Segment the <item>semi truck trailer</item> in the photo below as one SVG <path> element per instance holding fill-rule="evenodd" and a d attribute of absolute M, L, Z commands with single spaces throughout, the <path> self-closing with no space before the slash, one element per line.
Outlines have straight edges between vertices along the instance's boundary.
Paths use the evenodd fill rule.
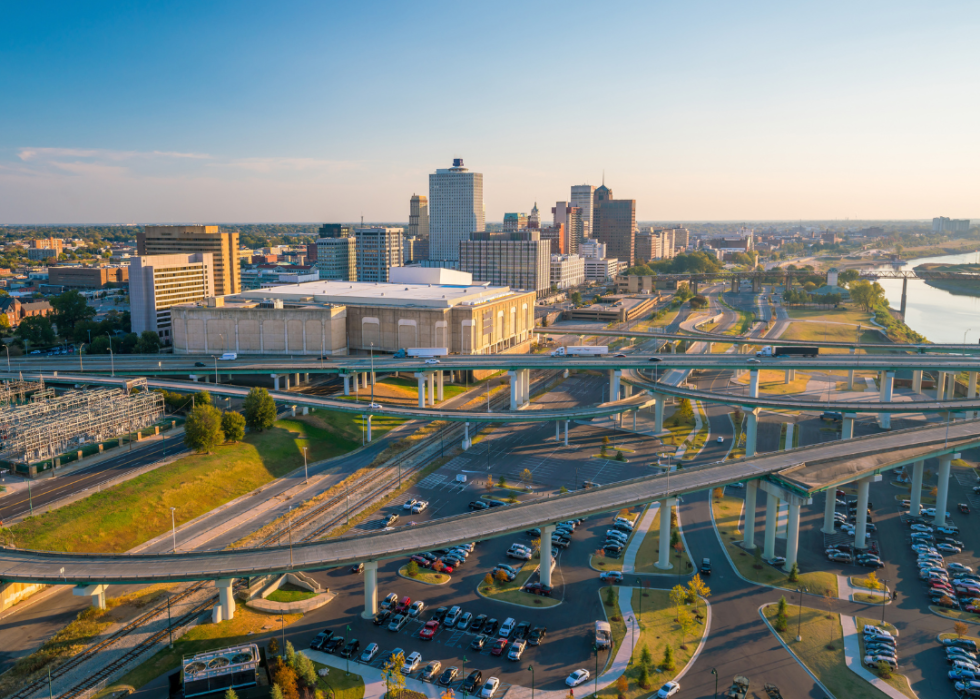
<path fill-rule="evenodd" d="M 566 347 L 559 347 L 549 355 L 553 357 L 576 356 L 598 356 L 608 354 L 608 346 L 568 346 Z"/>
<path fill-rule="evenodd" d="M 447 356 L 449 353 L 449 348 L 401 348 L 392 356 L 395 358 L 430 358 Z"/>
<path fill-rule="evenodd" d="M 817 357 L 819 354 L 819 347 L 779 347 L 765 346 L 755 353 L 757 357 L 779 357 L 790 356 Z"/>

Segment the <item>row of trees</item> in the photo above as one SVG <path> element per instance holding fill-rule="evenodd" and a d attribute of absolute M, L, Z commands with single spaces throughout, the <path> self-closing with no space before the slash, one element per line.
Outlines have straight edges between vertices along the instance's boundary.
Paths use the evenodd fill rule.
<path fill-rule="evenodd" d="M 806 306 L 810 305 L 825 306 L 835 306 L 841 303 L 843 300 L 842 294 L 838 293 L 820 294 L 812 294 L 800 289 L 791 288 L 784 292 L 782 302 L 787 305 L 799 305 Z"/>
<path fill-rule="evenodd" d="M 236 411 L 223 411 L 211 405 L 210 396 L 205 391 L 195 395 L 194 407 L 185 424 L 184 444 L 196 452 L 210 454 L 218 446 L 227 442 L 236 443 L 244 437 L 246 427 L 253 432 L 260 432 L 273 426 L 276 418 L 275 402 L 266 389 L 258 387 L 251 389 L 244 402 L 244 415 Z"/>
<path fill-rule="evenodd" d="M 306 655 L 296 652 L 291 642 L 286 642 L 284 651 L 281 655 L 278 640 L 273 636 L 268 647 L 270 672 L 273 683 L 271 694 L 272 699 L 324 699 L 324 693 L 317 688 L 318 678 L 314 664 Z M 226 693 L 224 699 L 238 699 L 233 690 L 229 689 Z"/>
<path fill-rule="evenodd" d="M 689 253 L 682 253 L 672 258 L 658 260 L 654 260 L 636 265 L 628 269 L 627 274 L 645 276 L 664 274 L 697 273 L 697 274 L 716 273 L 722 271 L 722 265 L 715 256 L 701 251 L 696 251 Z"/>

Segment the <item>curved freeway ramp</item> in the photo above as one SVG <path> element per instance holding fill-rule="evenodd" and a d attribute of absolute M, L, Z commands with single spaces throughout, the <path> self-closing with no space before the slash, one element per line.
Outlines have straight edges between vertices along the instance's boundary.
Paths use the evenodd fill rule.
<path fill-rule="evenodd" d="M 476 540 L 508 535 L 577 517 L 596 515 L 744 480 L 765 478 L 803 497 L 894 467 L 980 445 L 980 421 L 964 421 L 947 426 L 932 426 L 810 446 L 640 478 L 499 509 L 487 510 L 374 533 L 364 533 L 289 547 L 151 555 L 71 554 L 0 548 L 0 581 L 58 584 L 112 584 L 215 580 L 297 571 L 312 571 L 392 558 Z"/>

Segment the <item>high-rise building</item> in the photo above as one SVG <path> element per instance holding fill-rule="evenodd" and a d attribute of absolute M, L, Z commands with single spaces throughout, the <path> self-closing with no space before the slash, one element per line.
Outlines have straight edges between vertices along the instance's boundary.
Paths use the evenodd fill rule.
<path fill-rule="evenodd" d="M 549 227 L 543 227 L 539 229 L 541 240 L 545 240 L 549 242 L 552 255 L 567 254 L 567 236 L 565 230 L 565 224 L 559 223 Z"/>
<path fill-rule="evenodd" d="M 33 260 L 42 260 L 52 258 L 58 258 L 63 252 L 63 239 L 49 237 L 51 238 L 41 238 L 32 240 L 28 251 L 28 259 Z"/>
<path fill-rule="evenodd" d="M 488 282 L 495 285 L 536 292 L 538 296 L 546 295 L 550 287 L 550 267 L 551 251 L 549 241 L 540 239 L 540 231 L 524 230 L 524 231 L 493 234 L 489 232 L 472 233 L 470 240 L 460 243 L 460 270 L 471 273 L 475 281 Z"/>
<path fill-rule="evenodd" d="M 315 265 L 319 272 L 319 278 L 323 280 L 336 281 L 357 281 L 356 262 L 356 243 L 354 237 L 339 236 L 337 237 L 324 237 L 317 240 L 317 255 Z"/>
<path fill-rule="evenodd" d="M 409 223 L 406 237 L 420 239 L 428 239 L 429 235 L 429 215 L 428 200 L 426 196 L 420 195 L 413 195 L 410 201 L 410 210 Z"/>
<path fill-rule="evenodd" d="M 945 232 L 968 232 L 970 227 L 970 220 L 966 219 L 957 220 L 946 217 L 935 217 L 933 220 L 932 229 L 934 233 Z"/>
<path fill-rule="evenodd" d="M 528 228 L 528 216 L 524 213 L 505 213 L 503 220 L 503 232 L 511 232 L 521 230 Z"/>
<path fill-rule="evenodd" d="M 661 255 L 661 240 L 659 236 L 655 235 L 649 231 L 644 231 L 636 235 L 635 240 L 635 258 L 638 263 L 658 259 Z"/>
<path fill-rule="evenodd" d="M 468 240 L 471 233 L 485 231 L 485 216 L 482 173 L 471 173 L 464 167 L 462 158 L 455 158 L 450 169 L 439 169 L 429 176 L 430 259 L 459 261 L 461 243 Z"/>
<path fill-rule="evenodd" d="M 556 226 L 560 224 L 564 225 L 564 238 L 562 250 L 563 254 L 578 254 L 582 242 L 585 238 L 585 231 L 582 210 L 579 206 L 573 206 L 567 202 L 557 202 L 556 206 L 552 208 L 553 219 Z"/>
<path fill-rule="evenodd" d="M 137 251 L 139 256 L 147 256 L 202 253 L 211 253 L 213 260 L 213 295 L 220 296 L 241 292 L 241 282 L 238 253 L 239 243 L 239 232 L 219 232 L 219 227 L 214 225 L 166 226 L 148 226 L 137 237 Z"/>
<path fill-rule="evenodd" d="M 426 261 L 428 260 L 429 244 L 428 238 L 424 239 L 408 237 L 403 237 L 403 264 L 407 264 Z"/>
<path fill-rule="evenodd" d="M 594 216 L 593 207 L 595 187 L 591 185 L 577 185 L 571 187 L 571 206 L 580 208 L 583 225 L 583 238 L 594 237 L 593 233 L 594 225 Z"/>
<path fill-rule="evenodd" d="M 177 305 L 199 301 L 215 296 L 213 253 L 203 253 L 137 256 L 131 260 L 129 271 L 129 283 L 132 331 L 138 335 L 147 330 L 156 332 L 165 346 L 172 343 L 171 308 Z"/>
<path fill-rule="evenodd" d="M 358 281 L 367 282 L 389 282 L 389 269 L 403 265 L 403 228 L 371 227 L 369 228 L 355 228 L 357 271 Z"/>
<path fill-rule="evenodd" d="M 606 244 L 609 256 L 614 257 L 632 267 L 635 262 L 635 200 L 620 200 L 614 199 L 612 191 L 603 184 L 595 190 L 593 204 L 593 228 L 592 237 Z"/>
<path fill-rule="evenodd" d="M 326 223 L 322 225 L 318 231 L 319 238 L 342 238 L 351 237 L 353 233 L 353 229 L 350 225 Z"/>
<path fill-rule="evenodd" d="M 550 263 L 550 284 L 560 290 L 568 289 L 585 283 L 585 259 L 577 255 L 552 255 Z"/>
<path fill-rule="evenodd" d="M 532 229 L 540 229 L 540 216 L 538 208 L 536 202 L 535 202 L 527 221 L 527 228 Z"/>

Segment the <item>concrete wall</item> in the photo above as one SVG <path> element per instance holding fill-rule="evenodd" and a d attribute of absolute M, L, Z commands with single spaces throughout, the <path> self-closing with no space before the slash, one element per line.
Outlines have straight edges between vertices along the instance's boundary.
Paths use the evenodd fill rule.
<path fill-rule="evenodd" d="M 257 308 L 248 309 L 232 308 L 208 308 L 187 306 L 173 309 L 174 353 L 179 354 L 217 354 L 225 352 L 238 352 L 246 354 L 294 354 L 319 356 L 321 351 L 325 354 L 347 354 L 347 310 L 338 306 L 291 309 Z"/>

